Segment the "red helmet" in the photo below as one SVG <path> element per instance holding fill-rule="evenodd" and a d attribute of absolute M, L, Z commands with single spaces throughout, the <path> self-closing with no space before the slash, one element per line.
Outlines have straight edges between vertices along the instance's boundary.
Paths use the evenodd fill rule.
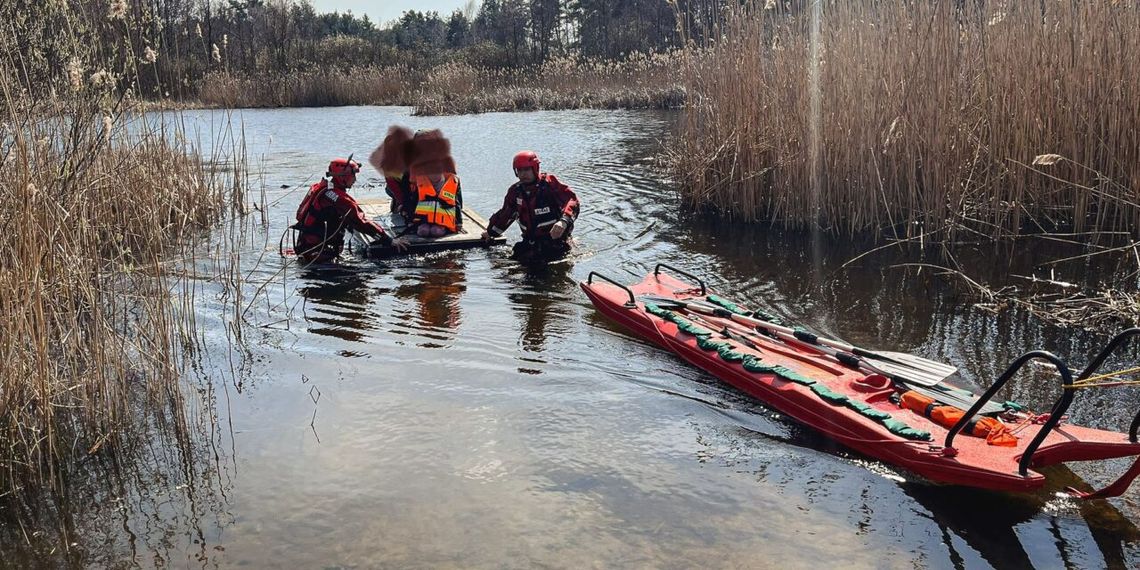
<path fill-rule="evenodd" d="M 354 175 L 360 172 L 360 163 L 353 161 L 351 155 L 348 159 L 339 158 L 333 159 L 329 164 L 326 176 L 335 177 Z"/>
<path fill-rule="evenodd" d="M 517 153 L 513 159 L 513 168 L 516 170 L 531 168 L 536 176 L 538 175 L 540 162 L 538 155 L 534 152 L 529 150 L 525 150 Z"/>
<path fill-rule="evenodd" d="M 326 176 L 330 176 L 335 186 L 342 187 L 346 187 L 350 186 L 349 178 L 355 178 L 355 175 L 360 172 L 360 164 L 352 160 L 351 154 L 348 159 L 339 158 L 333 159 L 329 164 Z"/>

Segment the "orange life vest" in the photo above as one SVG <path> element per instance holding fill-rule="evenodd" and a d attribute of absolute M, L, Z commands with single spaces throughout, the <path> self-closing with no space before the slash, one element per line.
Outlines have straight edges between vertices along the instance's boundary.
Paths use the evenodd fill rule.
<path fill-rule="evenodd" d="M 415 210 L 414 217 L 423 222 L 442 226 L 453 232 L 457 232 L 457 220 L 458 210 L 457 205 L 459 189 L 458 179 L 453 174 L 444 174 L 444 183 L 441 189 L 437 192 L 431 180 L 426 176 L 417 176 L 412 180 L 417 190 L 417 204 Z"/>
<path fill-rule="evenodd" d="M 933 399 L 913 391 L 906 391 L 900 397 L 901 406 L 931 419 L 943 427 L 952 428 L 965 415 L 964 411 L 952 406 L 939 404 Z M 976 437 L 985 438 L 989 445 L 1013 447 L 1017 445 L 1018 438 L 1009 432 L 1008 428 L 997 419 L 990 417 L 981 417 L 967 423 L 963 432 Z"/>

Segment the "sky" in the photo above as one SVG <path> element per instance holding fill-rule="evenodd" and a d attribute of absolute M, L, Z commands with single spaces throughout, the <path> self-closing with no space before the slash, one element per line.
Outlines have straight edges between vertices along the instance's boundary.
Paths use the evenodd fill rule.
<path fill-rule="evenodd" d="M 436 11 L 445 16 L 457 8 L 461 8 L 467 0 L 310 0 L 318 12 L 342 12 L 350 10 L 357 16 L 367 14 L 376 24 L 383 24 L 397 18 L 406 10 L 430 11 Z"/>

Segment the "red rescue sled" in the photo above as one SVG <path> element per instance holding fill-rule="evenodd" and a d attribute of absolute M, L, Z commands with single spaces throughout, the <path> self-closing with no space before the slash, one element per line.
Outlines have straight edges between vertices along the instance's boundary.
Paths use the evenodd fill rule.
<path fill-rule="evenodd" d="M 936 482 L 1012 492 L 1030 492 L 1044 487 L 1045 477 L 1033 468 L 1067 462 L 1140 456 L 1138 439 L 1139 413 L 1128 434 L 1067 424 L 1063 417 L 1075 393 L 1074 383 L 1089 378 L 1117 347 L 1140 331 L 1132 328 L 1115 337 L 1075 381 L 1066 364 L 1048 352 L 1036 351 L 1023 355 L 980 397 L 940 382 L 908 384 L 905 375 L 869 373 L 865 364 L 874 361 L 817 344 L 814 335 L 798 332 L 795 336 L 739 323 L 750 313 L 711 294 L 699 278 L 662 263 L 637 285 L 627 286 L 593 271 L 581 287 L 598 310 L 638 336 L 655 343 L 775 409 L 853 449 Z M 1058 368 L 1065 389 L 1049 414 L 1035 414 L 1011 404 L 1002 406 L 990 400 L 1019 369 L 1031 360 L 1045 360 Z M 919 411 L 900 406 L 900 395 L 915 388 L 943 403 L 956 403 L 964 412 L 953 426 L 943 425 Z M 1121 495 L 1140 473 L 1140 457 L 1120 479 L 1100 491 L 1085 493 L 1070 489 L 1074 497 L 1101 498 Z M 982 417 L 994 417 L 1013 437 L 998 445 L 971 434 L 971 428 Z M 663 270 L 695 280 L 696 286 L 673 277 Z M 712 299 L 731 309 L 708 310 Z M 856 349 L 858 354 L 875 354 Z"/>

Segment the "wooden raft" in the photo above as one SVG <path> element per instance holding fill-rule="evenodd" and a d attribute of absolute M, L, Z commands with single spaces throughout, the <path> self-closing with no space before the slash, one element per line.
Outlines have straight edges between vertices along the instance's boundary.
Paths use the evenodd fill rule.
<path fill-rule="evenodd" d="M 487 220 L 469 207 L 463 207 L 462 212 L 463 221 L 458 233 L 437 237 L 421 237 L 412 232 L 404 236 L 410 242 L 406 252 L 397 252 L 393 246 L 386 246 L 356 232 L 350 232 L 354 251 L 371 258 L 449 250 L 475 248 L 504 243 L 506 238 L 500 236 L 485 243 L 481 238 L 482 233 L 486 230 L 489 224 Z M 406 229 L 406 223 L 402 215 L 390 212 L 390 200 L 386 198 L 362 198 L 357 201 L 368 218 L 379 223 L 391 237 L 399 236 Z"/>

